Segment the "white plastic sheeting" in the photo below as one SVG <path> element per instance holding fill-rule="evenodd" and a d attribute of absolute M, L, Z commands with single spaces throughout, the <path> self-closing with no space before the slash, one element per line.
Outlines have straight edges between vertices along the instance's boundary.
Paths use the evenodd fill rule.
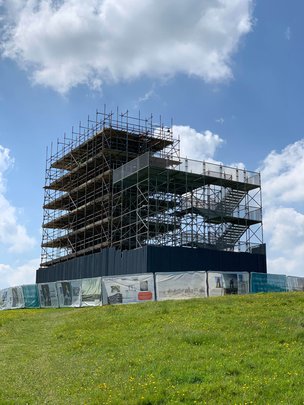
<path fill-rule="evenodd" d="M 304 291 L 304 277 L 287 276 L 287 287 L 288 291 Z"/>
<path fill-rule="evenodd" d="M 69 280 L 71 281 L 65 280 L 67 281 L 60 281 L 56 282 L 58 297 L 59 306 L 62 307 L 80 307 L 81 305 L 81 280 Z"/>
<path fill-rule="evenodd" d="M 24 308 L 25 304 L 24 305 L 24 300 L 22 288 L 21 286 L 18 286 L 14 287 L 10 287 L 6 289 L 0 291 L 0 308 L 1 310 L 8 309 L 17 309 Z"/>
<path fill-rule="evenodd" d="M 156 295 L 158 301 L 169 300 L 181 300 L 186 299 L 206 297 L 207 296 L 206 279 L 206 272 L 200 271 L 195 272 L 191 271 L 189 272 L 178 272 L 172 273 L 168 272 L 164 273 L 155 273 Z"/>
<path fill-rule="evenodd" d="M 249 273 L 245 272 L 225 272 L 221 273 L 213 272 L 208 272 L 208 296 L 219 296 L 235 294 L 249 294 Z"/>
<path fill-rule="evenodd" d="M 41 308 L 55 308 L 59 307 L 59 303 L 58 298 L 56 284 L 55 282 L 49 282 L 51 283 L 46 283 L 38 284 L 38 288 L 39 294 L 40 304 Z"/>
<path fill-rule="evenodd" d="M 81 288 L 81 306 L 98 306 L 102 305 L 101 290 L 101 277 L 97 277 L 99 278 L 92 278 L 82 279 Z"/>
<path fill-rule="evenodd" d="M 0 310 L 4 310 L 9 308 L 7 308 L 8 302 L 8 298 L 7 296 L 8 292 L 8 288 L 6 289 L 0 290 Z"/>
<path fill-rule="evenodd" d="M 153 274 L 145 273 L 147 274 L 138 274 L 122 276 L 104 277 L 102 279 L 102 290 L 103 304 L 120 304 L 140 302 L 149 301 L 154 301 L 154 279 Z"/>

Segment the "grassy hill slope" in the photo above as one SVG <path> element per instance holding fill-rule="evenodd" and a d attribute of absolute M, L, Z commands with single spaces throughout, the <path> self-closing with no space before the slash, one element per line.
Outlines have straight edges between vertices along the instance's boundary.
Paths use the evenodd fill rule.
<path fill-rule="evenodd" d="M 264 295 L 230 296 L 197 300 L 72 309 L 0 311 L 0 404 L 156 404 L 304 404 L 304 293 L 278 293 Z"/>

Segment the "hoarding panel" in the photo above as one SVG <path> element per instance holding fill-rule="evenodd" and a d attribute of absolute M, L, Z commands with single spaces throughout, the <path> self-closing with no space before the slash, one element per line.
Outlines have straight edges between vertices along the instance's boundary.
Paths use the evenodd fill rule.
<path fill-rule="evenodd" d="M 57 281 L 56 283 L 58 296 L 59 306 L 62 307 L 80 307 L 81 305 L 81 280 L 71 280 L 69 281 Z"/>
<path fill-rule="evenodd" d="M 287 276 L 287 287 L 288 291 L 304 291 L 304 277 Z"/>
<path fill-rule="evenodd" d="M 268 292 L 283 292 L 287 291 L 287 279 L 286 275 L 276 274 L 255 273 L 251 273 L 251 293 Z"/>
<path fill-rule="evenodd" d="M 24 303 L 24 299 L 22 290 L 23 289 L 19 286 L 15 287 L 11 287 L 1 290 L 0 291 L 0 310 L 11 309 L 17 309 L 24 308 L 25 304 Z"/>
<path fill-rule="evenodd" d="M 197 272 L 191 271 L 192 272 L 162 273 L 155 273 L 156 291 L 156 296 L 158 301 L 169 300 L 179 300 L 203 297 L 207 297 L 206 280 L 206 272 L 198 271 Z"/>
<path fill-rule="evenodd" d="M 0 310 L 3 310 L 8 309 L 8 288 L 0 290 Z"/>
<path fill-rule="evenodd" d="M 22 288 L 21 286 L 18 286 L 14 287 L 10 287 L 7 289 L 6 302 L 6 308 L 4 309 L 17 309 L 24 308 L 25 304 L 24 303 L 24 299 L 23 295 Z"/>
<path fill-rule="evenodd" d="M 208 272 L 208 296 L 216 296 L 231 295 L 235 294 L 239 295 L 248 294 L 249 292 L 249 273 L 245 272 Z"/>
<path fill-rule="evenodd" d="M 58 308 L 59 306 L 57 290 L 56 286 L 56 282 L 51 282 L 49 283 L 44 283 L 38 284 L 38 288 L 40 304 L 41 308 Z"/>
<path fill-rule="evenodd" d="M 101 277 L 97 277 L 99 278 L 92 278 L 82 279 L 81 282 L 81 306 L 98 306 L 102 305 L 101 292 Z"/>
<path fill-rule="evenodd" d="M 38 289 L 36 284 L 33 284 L 29 285 L 23 285 L 22 288 L 24 299 L 25 308 L 39 308 L 40 306 L 39 298 Z"/>
<path fill-rule="evenodd" d="M 153 274 L 144 273 L 146 274 L 136 274 L 132 275 L 107 277 L 102 277 L 102 294 L 103 304 L 120 304 L 141 302 L 148 301 L 154 301 L 155 297 L 154 290 L 154 279 Z"/>

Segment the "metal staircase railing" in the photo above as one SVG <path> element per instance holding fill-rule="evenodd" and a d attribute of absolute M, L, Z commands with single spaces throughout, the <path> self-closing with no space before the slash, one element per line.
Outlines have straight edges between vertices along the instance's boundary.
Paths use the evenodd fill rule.
<path fill-rule="evenodd" d="M 246 192 L 242 190 L 229 189 L 223 196 L 221 200 L 215 205 L 214 210 L 218 212 L 220 212 L 227 215 L 232 215 L 234 211 L 239 205 L 241 201 L 242 201 L 246 194 Z"/>
<path fill-rule="evenodd" d="M 229 248 L 233 249 L 235 245 L 246 231 L 248 229 L 248 225 L 232 224 L 227 224 L 227 225 L 221 235 L 217 238 L 216 242 L 216 246 L 221 249 L 228 248 Z"/>

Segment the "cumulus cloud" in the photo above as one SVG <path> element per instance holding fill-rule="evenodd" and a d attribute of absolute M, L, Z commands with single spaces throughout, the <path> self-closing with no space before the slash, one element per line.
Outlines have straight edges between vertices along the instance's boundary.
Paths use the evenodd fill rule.
<path fill-rule="evenodd" d="M 31 284 L 35 283 L 36 270 L 39 266 L 40 259 L 33 259 L 21 265 L 17 265 L 15 268 L 10 265 L 4 264 L 0 264 L 0 289 L 6 288 L 8 287 L 26 284 Z"/>
<path fill-rule="evenodd" d="M 99 87 L 103 82 L 113 82 L 134 79 L 144 75 L 150 77 L 169 77 L 179 73 L 196 76 L 208 82 L 216 82 L 226 80 L 232 77 L 231 58 L 238 48 L 241 40 L 252 28 L 252 0 L 163 0 L 86 0 L 12 0 L 3 4 L 6 23 L 1 31 L 2 56 L 15 60 L 23 68 L 29 71 L 34 82 L 54 89 L 63 93 L 80 84 L 86 84 L 93 88 Z"/>
<path fill-rule="evenodd" d="M 268 271 L 274 273 L 278 273 L 304 276 L 304 190 L 303 186 L 304 182 L 304 138 L 286 147 L 280 152 L 272 151 L 265 159 L 260 169 L 262 174 L 263 196 L 265 212 L 264 215 L 264 230 L 266 242 L 268 243 Z"/>
<path fill-rule="evenodd" d="M 9 150 L 0 145 L 0 245 L 7 247 L 8 251 L 12 253 L 21 253 L 33 247 L 35 243 L 34 239 L 29 236 L 24 226 L 18 223 L 18 217 L 16 208 L 12 206 L 5 196 L 6 187 L 5 172 L 13 165 L 13 160 L 10 156 Z"/>
<path fill-rule="evenodd" d="M 212 161 L 217 148 L 224 142 L 222 138 L 218 135 L 211 132 L 212 131 L 207 130 L 203 132 L 198 132 L 194 129 L 188 126 L 173 126 L 173 132 L 175 136 L 180 138 L 180 152 L 182 157 L 187 157 L 191 159 L 204 160 Z"/>
<path fill-rule="evenodd" d="M 265 159 L 261 168 L 263 176 L 264 191 L 264 195 L 266 202 L 275 205 L 294 203 L 304 201 L 304 189 L 303 185 L 304 173 L 304 138 L 288 146 L 280 152 L 272 151 Z"/>

